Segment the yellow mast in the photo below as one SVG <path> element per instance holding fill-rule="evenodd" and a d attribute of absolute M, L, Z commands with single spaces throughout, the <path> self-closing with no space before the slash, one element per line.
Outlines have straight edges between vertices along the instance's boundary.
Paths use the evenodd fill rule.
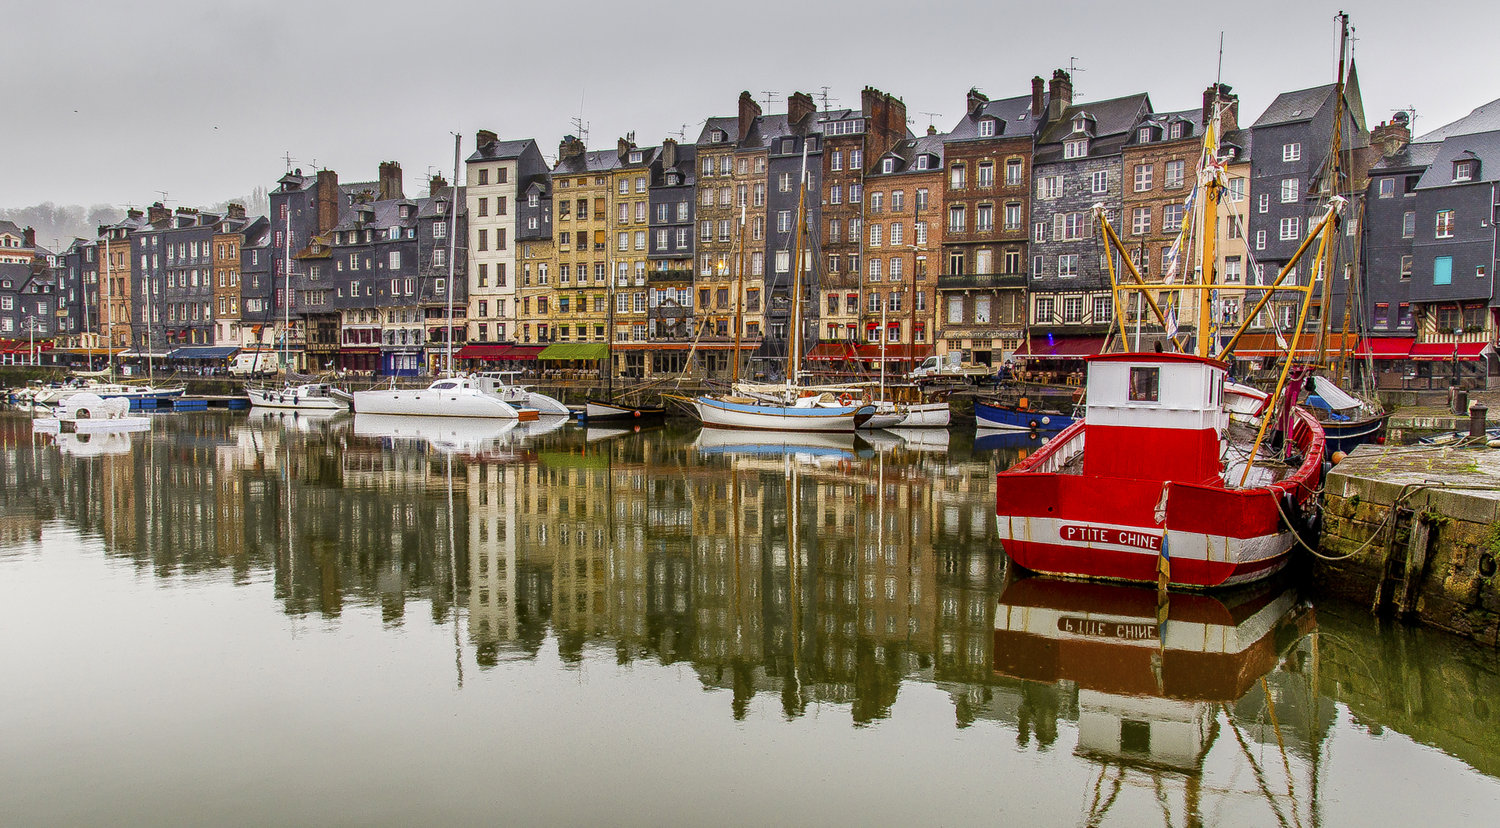
<path fill-rule="evenodd" d="M 1200 169 L 1210 174 L 1200 177 L 1200 195 L 1198 208 L 1202 213 L 1202 219 L 1198 226 L 1201 247 L 1200 272 L 1200 283 L 1209 287 L 1216 283 L 1216 237 L 1218 225 L 1218 209 L 1224 188 L 1223 173 L 1218 157 L 1218 135 L 1220 116 L 1218 96 L 1219 88 L 1216 83 L 1210 119 L 1205 129 Z M 1200 290 L 1197 325 L 1197 356 L 1208 357 L 1213 353 L 1211 333 L 1214 329 L 1212 309 L 1214 291 Z"/>

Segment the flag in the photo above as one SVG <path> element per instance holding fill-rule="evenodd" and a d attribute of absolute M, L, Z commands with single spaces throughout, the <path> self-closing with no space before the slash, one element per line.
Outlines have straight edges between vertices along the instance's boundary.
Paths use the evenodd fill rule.
<path fill-rule="evenodd" d="M 1170 582 L 1171 575 L 1170 571 L 1171 567 L 1170 556 L 1168 549 L 1168 532 L 1164 527 L 1161 542 L 1161 548 L 1158 556 L 1157 569 L 1159 593 L 1165 593 Z M 1159 597 L 1159 607 L 1165 607 L 1165 594 Z"/>
<path fill-rule="evenodd" d="M 1175 300 L 1169 300 L 1164 313 L 1164 324 L 1167 335 L 1169 339 L 1175 339 L 1178 332 L 1177 316 L 1175 310 Z"/>

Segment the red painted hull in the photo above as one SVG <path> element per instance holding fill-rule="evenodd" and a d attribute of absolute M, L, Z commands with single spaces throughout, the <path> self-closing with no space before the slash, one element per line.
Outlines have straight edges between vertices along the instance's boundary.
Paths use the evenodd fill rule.
<path fill-rule="evenodd" d="M 1298 409 L 1291 437 L 1305 458 L 1294 473 L 1262 488 L 1226 489 L 1219 480 L 1187 482 L 1169 477 L 1146 479 L 1086 473 L 1092 464 L 1085 455 L 1083 475 L 1055 473 L 1060 454 L 1081 438 L 1085 423 L 1076 424 L 1017 466 L 997 476 L 997 523 L 1002 544 L 1015 563 L 1034 572 L 1077 578 L 1156 583 L 1164 543 L 1172 586 L 1203 588 L 1234 585 L 1268 577 L 1287 564 L 1296 536 L 1282 517 L 1280 503 L 1288 491 L 1300 506 L 1313 497 L 1319 483 L 1324 452 L 1323 430 L 1311 415 Z"/>

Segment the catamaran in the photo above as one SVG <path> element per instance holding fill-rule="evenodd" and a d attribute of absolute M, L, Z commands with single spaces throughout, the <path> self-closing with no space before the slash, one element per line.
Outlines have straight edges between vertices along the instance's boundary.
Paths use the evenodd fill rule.
<path fill-rule="evenodd" d="M 1172 249 L 1196 252 L 1198 276 L 1194 282 L 1146 284 L 1099 205 L 1094 212 L 1105 245 L 1120 343 L 1127 342 L 1122 295 L 1132 292 L 1143 297 L 1168 335 L 1169 352 L 1106 353 L 1087 358 L 1085 417 L 996 479 L 997 524 L 1000 540 L 1014 562 L 1034 572 L 1076 578 L 1133 581 L 1196 588 L 1223 586 L 1265 578 L 1285 566 L 1299 535 L 1313 535 L 1325 448 L 1324 432 L 1314 415 L 1296 405 L 1306 374 L 1287 356 L 1274 390 L 1262 398 L 1227 382 L 1227 354 L 1273 296 L 1300 295 L 1300 311 L 1288 350 L 1294 355 L 1306 323 L 1316 278 L 1307 285 L 1286 284 L 1301 258 L 1317 243 L 1314 275 L 1323 272 L 1344 202 L 1335 196 L 1314 228 L 1222 349 L 1214 349 L 1219 337 L 1213 326 L 1218 202 L 1227 188 L 1224 163 L 1218 153 L 1218 104 L 1205 130 L 1196 184 L 1187 201 L 1192 213 Z M 1198 299 L 1196 345 L 1190 354 L 1177 334 L 1173 307 L 1183 292 Z M 1115 272 L 1117 258 L 1131 277 L 1126 285 Z M 1164 312 L 1153 293 L 1173 296 Z"/>

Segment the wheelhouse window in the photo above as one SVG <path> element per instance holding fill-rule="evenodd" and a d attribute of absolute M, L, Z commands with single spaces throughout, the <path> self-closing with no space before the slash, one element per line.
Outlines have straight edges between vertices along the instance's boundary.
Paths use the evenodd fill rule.
<path fill-rule="evenodd" d="M 1131 367 L 1129 381 L 1129 399 L 1133 402 L 1159 402 L 1159 379 L 1160 369 L 1156 367 Z"/>

